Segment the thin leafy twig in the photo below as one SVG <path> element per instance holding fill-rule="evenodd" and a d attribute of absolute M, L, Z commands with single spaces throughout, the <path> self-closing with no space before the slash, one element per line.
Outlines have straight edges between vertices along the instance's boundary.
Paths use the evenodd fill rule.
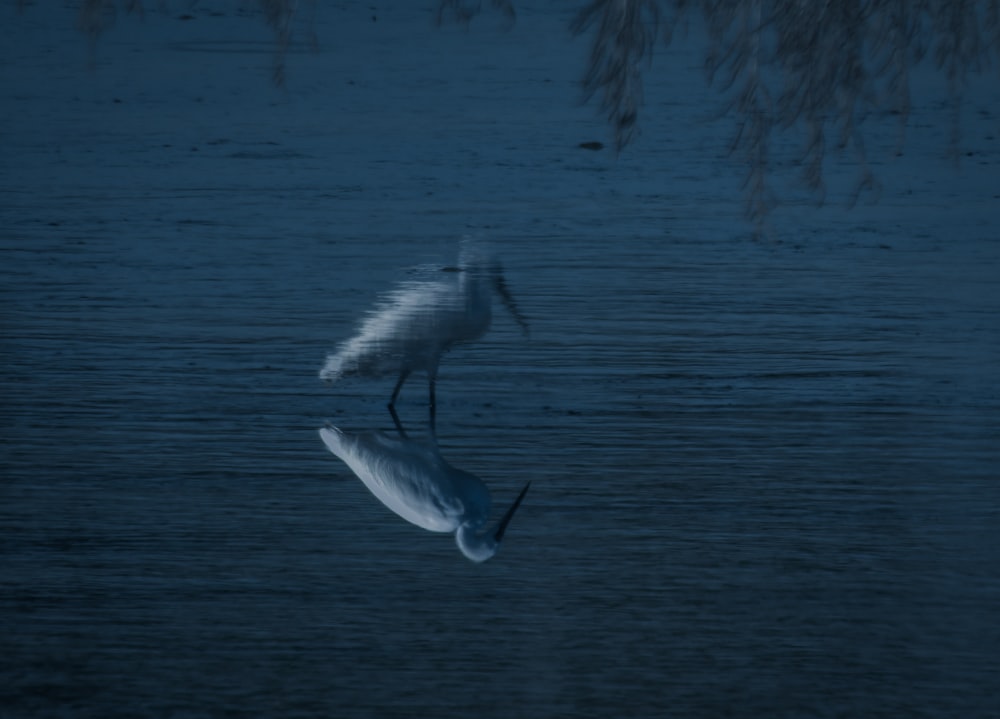
<path fill-rule="evenodd" d="M 571 25 L 571 33 L 578 35 L 596 25 L 590 56 L 582 84 L 586 103 L 599 90 L 602 94 L 601 106 L 614 130 L 616 150 L 620 150 L 632 141 L 637 131 L 637 120 L 642 98 L 642 77 L 640 66 L 645 57 L 651 56 L 661 18 L 658 3 L 654 0 L 593 0 L 581 10 Z"/>
<path fill-rule="evenodd" d="M 947 78 L 952 116 L 949 149 L 957 162 L 965 84 L 968 73 L 983 71 L 1000 53 L 1000 0 L 586 0 L 569 27 L 574 35 L 590 34 L 591 49 L 581 84 L 585 102 L 599 95 L 599 105 L 613 131 L 616 151 L 620 152 L 637 138 L 643 91 L 643 74 L 651 65 L 657 38 L 669 45 L 675 29 L 685 24 L 685 17 L 699 10 L 708 34 L 704 63 L 709 81 L 725 98 L 723 109 L 737 119 L 730 151 L 745 163 L 746 213 L 760 227 L 777 202 L 767 182 L 772 170 L 770 151 L 775 132 L 800 131 L 804 139 L 796 160 L 803 182 L 821 204 L 826 197 L 824 161 L 833 153 L 849 153 L 859 170 L 850 200 L 854 203 L 863 192 L 878 193 L 878 184 L 870 165 L 864 139 L 864 123 L 872 116 L 894 116 L 899 127 L 898 153 L 902 148 L 906 123 L 911 110 L 910 79 L 912 67 L 928 55 Z M 273 79 L 280 86 L 286 82 L 285 61 L 300 0 L 255 0 L 275 33 L 276 43 Z M 95 41 L 115 20 L 119 9 L 142 13 L 141 0 L 82 0 L 78 16 L 79 28 Z M 437 22 L 452 19 L 465 24 L 484 11 L 486 0 L 437 0 Z M 512 0 L 489 0 L 489 5 L 513 22 L 516 13 Z M 317 0 L 306 0 L 314 10 Z"/>

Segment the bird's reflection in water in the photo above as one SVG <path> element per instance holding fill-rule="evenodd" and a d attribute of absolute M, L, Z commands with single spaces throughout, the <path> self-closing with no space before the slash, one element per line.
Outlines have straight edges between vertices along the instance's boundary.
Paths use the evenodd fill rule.
<path fill-rule="evenodd" d="M 421 371 L 427 373 L 432 424 L 435 410 L 435 384 L 441 356 L 456 344 L 474 341 L 487 332 L 492 322 L 492 297 L 495 292 L 526 335 L 528 326 L 506 285 L 501 265 L 480 240 L 466 238 L 462 243 L 458 266 L 426 272 L 427 278 L 403 283 L 366 316 L 355 336 L 342 344 L 327 360 L 319 374 L 322 379 L 331 383 L 348 376 L 378 377 L 393 376 L 398 377 L 389 402 L 392 409 L 404 383 L 411 373 Z"/>
<path fill-rule="evenodd" d="M 477 477 L 450 465 L 441 455 L 433 431 L 424 439 L 412 439 L 403 429 L 396 414 L 392 411 L 397 434 L 376 430 L 350 432 L 329 425 L 319 431 L 322 439 L 331 452 L 341 459 L 380 501 L 402 518 L 422 528 L 436 532 L 454 532 L 459 549 L 473 562 L 482 562 L 495 555 L 503 538 L 508 525 L 530 486 L 530 480 L 503 516 L 492 529 L 486 529 L 491 502 L 489 488 Z"/>

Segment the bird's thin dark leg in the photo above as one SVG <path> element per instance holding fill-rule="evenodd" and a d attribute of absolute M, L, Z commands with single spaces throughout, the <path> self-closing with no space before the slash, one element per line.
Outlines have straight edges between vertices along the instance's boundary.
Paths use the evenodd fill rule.
<path fill-rule="evenodd" d="M 401 372 L 388 404 L 390 410 L 393 410 L 395 405 L 396 400 L 404 383 L 410 374 L 410 370 L 404 368 Z"/>
<path fill-rule="evenodd" d="M 405 439 L 408 438 L 406 432 L 402 426 L 399 418 L 394 406 L 391 403 L 388 407 L 391 416 L 394 422 L 395 426 L 401 437 Z"/>
<path fill-rule="evenodd" d="M 432 435 L 436 435 L 436 389 L 435 391 L 436 379 L 432 374 L 429 378 L 429 408 L 430 430 Z"/>

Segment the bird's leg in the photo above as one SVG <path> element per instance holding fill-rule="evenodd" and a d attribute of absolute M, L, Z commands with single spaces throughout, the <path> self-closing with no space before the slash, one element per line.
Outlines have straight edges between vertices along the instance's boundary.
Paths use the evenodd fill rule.
<path fill-rule="evenodd" d="M 431 434 L 436 436 L 436 393 L 435 389 L 436 379 L 433 374 L 429 376 L 429 421 Z"/>
<path fill-rule="evenodd" d="M 388 404 L 390 411 L 393 411 L 396 400 L 404 383 L 410 374 L 410 369 L 403 369 L 401 372 Z"/>
<path fill-rule="evenodd" d="M 399 418 L 394 406 L 391 403 L 388 408 L 397 430 L 400 435 L 403 439 L 408 439 L 407 434 L 402 426 Z"/>

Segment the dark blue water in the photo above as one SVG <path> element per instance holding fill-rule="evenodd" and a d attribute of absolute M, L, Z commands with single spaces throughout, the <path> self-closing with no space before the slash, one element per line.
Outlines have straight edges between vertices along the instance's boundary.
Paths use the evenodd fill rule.
<path fill-rule="evenodd" d="M 753 242 L 741 221 L 737 180 L 714 179 L 739 172 L 697 143 L 648 140 L 647 152 L 617 162 L 580 155 L 564 124 L 527 133 L 531 112 L 505 125 L 489 119 L 502 90 L 598 133 L 602 123 L 571 103 L 575 55 L 546 77 L 547 47 L 517 54 L 528 75 L 491 74 L 489 47 L 476 78 L 443 74 L 431 86 L 466 99 L 452 125 L 438 95 L 414 100 L 409 62 L 372 58 L 396 85 L 360 88 L 360 123 L 348 123 L 324 75 L 299 68 L 316 86 L 271 98 L 251 71 L 267 71 L 269 53 L 248 54 L 225 91 L 211 74 L 167 102 L 138 74 L 109 59 L 94 77 L 68 63 L 52 80 L 65 114 L 31 87 L 29 71 L 14 76 L 18 143 L 3 177 L 0 546 L 0 716 L 415 717 L 996 716 L 1000 602 L 1000 255 L 995 208 L 961 187 L 915 183 L 916 198 L 890 196 L 878 208 L 791 212 L 782 242 Z M 504 259 L 509 286 L 532 325 L 529 339 L 499 309 L 490 335 L 445 357 L 438 383 L 438 435 L 447 461 L 484 479 L 502 508 L 528 479 L 533 484 L 496 558 L 476 566 L 459 554 L 451 537 L 422 531 L 388 512 L 322 445 L 315 430 L 328 420 L 354 429 L 392 427 L 385 405 L 393 382 L 350 380 L 327 388 L 316 377 L 325 357 L 380 295 L 422 263 L 452 264 L 467 226 L 490 237 Z M 402 113 L 431 112 L 442 138 L 413 145 L 374 100 L 387 93 Z M 398 407 L 405 424 L 419 427 L 427 417 L 420 377 L 407 384 Z M 422 27 L 419 36 L 454 53 L 484 37 Z M 157 41 L 151 45 L 182 69 L 210 54 Z M 668 145 L 685 168 L 657 185 Z M 38 67 L 56 67 L 57 48 L 38 41 Z M 996 145 L 979 145 L 986 171 L 996 172 Z M 130 56 L 120 35 L 102 57 Z M 542 29 L 563 27 L 555 14 L 534 19 Z M 488 34 L 497 52 L 510 41 Z"/>

